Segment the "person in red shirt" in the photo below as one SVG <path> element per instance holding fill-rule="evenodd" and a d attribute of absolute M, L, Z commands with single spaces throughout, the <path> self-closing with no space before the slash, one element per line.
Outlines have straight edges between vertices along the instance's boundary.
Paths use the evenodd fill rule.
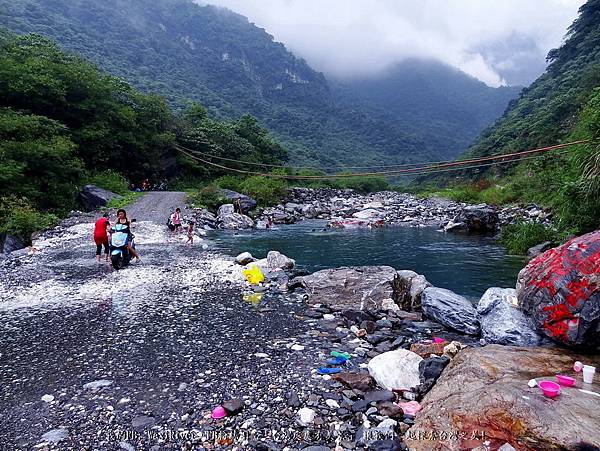
<path fill-rule="evenodd" d="M 96 246 L 96 258 L 99 263 L 101 260 L 101 255 L 102 247 L 104 247 L 104 252 L 106 261 L 110 260 L 109 259 L 109 246 L 107 230 L 110 228 L 109 215 L 108 213 L 104 213 L 102 217 L 98 219 L 95 223 L 94 235 L 94 239 Z"/>

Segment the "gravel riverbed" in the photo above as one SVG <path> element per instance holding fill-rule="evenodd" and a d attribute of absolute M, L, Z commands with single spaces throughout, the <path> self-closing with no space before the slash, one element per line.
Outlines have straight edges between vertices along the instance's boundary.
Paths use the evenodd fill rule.
<path fill-rule="evenodd" d="M 137 217 L 136 242 L 143 261 L 119 272 L 94 261 L 91 238 L 93 215 L 78 215 L 66 221 L 65 226 L 46 234 L 35 243 L 36 253 L 2 261 L 0 271 L 0 380 L 0 449 L 178 449 L 186 443 L 212 448 L 218 443 L 252 449 L 261 442 L 288 445 L 311 442 L 307 429 L 295 425 L 296 407 L 316 392 L 329 390 L 326 381 L 312 373 L 320 353 L 328 350 L 326 341 L 301 317 L 304 306 L 301 297 L 266 294 L 258 307 L 242 300 L 241 270 L 225 257 L 202 249 L 202 242 L 186 246 L 183 239 L 169 237 L 163 223 L 171 207 L 184 203 L 181 193 L 149 193 L 132 208 L 130 217 Z M 218 421 L 207 418 L 213 407 L 231 399 L 240 399 L 245 406 L 241 413 Z M 329 406 L 324 405 L 325 412 L 314 429 L 328 423 Z M 303 351 L 293 351 L 290 346 L 302 343 Z"/>

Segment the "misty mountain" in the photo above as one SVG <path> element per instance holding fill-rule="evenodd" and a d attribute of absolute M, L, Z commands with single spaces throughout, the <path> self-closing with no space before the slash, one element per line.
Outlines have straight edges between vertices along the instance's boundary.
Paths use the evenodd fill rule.
<path fill-rule="evenodd" d="M 188 0 L 20 0 L 0 0 L 0 24 L 18 33 L 36 32 L 53 38 L 66 49 L 78 53 L 99 65 L 103 70 L 122 77 L 140 89 L 164 95 L 173 106 L 183 109 L 191 101 L 201 102 L 213 117 L 220 119 L 234 119 L 249 111 L 267 126 L 289 150 L 295 163 L 340 164 L 387 164 L 452 158 L 465 148 L 474 136 L 503 110 L 512 94 L 508 89 L 495 90 L 461 73 L 432 63 L 410 62 L 395 68 L 380 80 L 367 80 L 330 84 L 323 74 L 315 71 L 303 60 L 296 57 L 264 30 L 249 22 L 247 18 L 223 8 L 200 6 Z"/>
<path fill-rule="evenodd" d="M 509 101 L 517 96 L 521 88 L 515 87 L 491 88 L 484 83 L 448 65 L 432 60 L 409 59 L 393 66 L 377 77 L 333 82 L 332 86 L 336 97 L 341 102 L 350 99 L 359 102 L 372 113 L 384 112 L 393 117 L 395 122 L 413 130 L 421 130 L 449 155 L 455 155 L 470 145 L 480 132 L 502 114 Z"/>
<path fill-rule="evenodd" d="M 483 156 L 523 149 L 556 144 L 569 135 L 577 125 L 581 111 L 591 96 L 594 89 L 600 86 L 600 0 L 589 0 L 580 9 L 580 15 L 569 28 L 564 44 L 559 48 L 550 51 L 547 58 L 549 64 L 547 70 L 533 83 L 522 91 L 519 97 L 511 102 L 504 115 L 477 140 L 466 154 L 472 156 Z"/>

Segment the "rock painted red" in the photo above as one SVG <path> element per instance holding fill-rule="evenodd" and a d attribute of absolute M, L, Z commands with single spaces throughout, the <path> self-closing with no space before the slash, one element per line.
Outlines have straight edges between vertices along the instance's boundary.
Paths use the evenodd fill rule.
<path fill-rule="evenodd" d="M 542 333 L 555 340 L 568 345 L 584 345 L 597 346 L 600 342 L 600 230 L 572 239 L 561 246 L 549 250 L 535 258 L 519 273 L 517 285 L 517 294 L 521 308 L 530 316 L 534 324 Z"/>

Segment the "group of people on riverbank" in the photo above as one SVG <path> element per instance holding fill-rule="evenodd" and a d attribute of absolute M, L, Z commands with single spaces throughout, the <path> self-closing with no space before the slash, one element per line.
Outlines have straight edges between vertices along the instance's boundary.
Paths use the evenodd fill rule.
<path fill-rule="evenodd" d="M 104 257 L 108 263 L 110 256 L 110 236 L 117 231 L 128 234 L 127 248 L 130 253 L 135 259 L 136 263 L 141 260 L 133 244 L 132 222 L 127 217 L 127 212 L 123 209 L 117 210 L 117 217 L 113 226 L 110 222 L 110 216 L 108 212 L 103 214 L 95 223 L 94 232 L 94 241 L 96 245 L 96 258 L 97 262 L 102 262 L 102 250 L 104 247 Z"/>
<path fill-rule="evenodd" d="M 129 236 L 128 249 L 133 257 L 139 262 L 140 258 L 133 245 L 132 221 L 128 220 L 125 209 L 119 209 L 117 212 L 117 217 L 114 225 L 111 225 L 109 212 L 104 213 L 100 218 L 95 221 L 94 232 L 93 236 L 96 247 L 96 260 L 101 263 L 103 253 L 106 261 L 109 261 L 110 251 L 110 235 L 115 232 L 115 227 L 119 225 L 119 231 L 125 231 Z M 180 208 L 176 208 L 174 212 L 170 215 L 167 225 L 170 231 L 172 237 L 184 231 L 187 233 L 187 243 L 193 244 L 195 223 L 191 220 L 187 222 L 187 226 L 183 228 L 183 219 Z"/>
<path fill-rule="evenodd" d="M 144 179 L 139 185 L 132 183 L 129 186 L 129 190 L 137 192 L 154 191 L 163 191 L 167 190 L 167 180 L 165 179 L 157 183 L 151 183 L 148 179 Z"/>

